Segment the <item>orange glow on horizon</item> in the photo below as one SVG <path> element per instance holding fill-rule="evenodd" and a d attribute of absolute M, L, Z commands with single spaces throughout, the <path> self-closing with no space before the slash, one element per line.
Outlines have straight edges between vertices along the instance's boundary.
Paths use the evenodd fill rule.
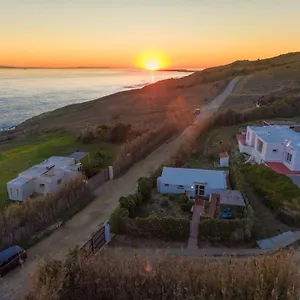
<path fill-rule="evenodd" d="M 141 54 L 137 59 L 135 63 L 136 67 L 145 69 L 153 71 L 158 69 L 162 69 L 165 68 L 170 65 L 170 63 L 166 56 L 161 53 L 162 52 L 153 51 L 149 51 Z"/>

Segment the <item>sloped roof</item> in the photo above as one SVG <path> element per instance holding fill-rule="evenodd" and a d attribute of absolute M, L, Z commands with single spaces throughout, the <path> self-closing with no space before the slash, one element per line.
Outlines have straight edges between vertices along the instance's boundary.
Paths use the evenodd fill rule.
<path fill-rule="evenodd" d="M 179 185 L 192 186 L 195 182 L 202 183 L 207 183 L 211 189 L 227 189 L 226 177 L 226 173 L 223 171 L 210 170 L 200 169 L 178 168 L 164 167 L 162 172 L 161 181 L 165 184 Z"/>

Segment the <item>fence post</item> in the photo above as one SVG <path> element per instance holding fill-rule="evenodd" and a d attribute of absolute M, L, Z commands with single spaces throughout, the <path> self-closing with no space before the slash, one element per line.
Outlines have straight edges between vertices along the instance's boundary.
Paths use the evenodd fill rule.
<path fill-rule="evenodd" d="M 114 171 L 113 166 L 109 166 L 108 169 L 109 180 L 113 180 L 114 178 Z"/>

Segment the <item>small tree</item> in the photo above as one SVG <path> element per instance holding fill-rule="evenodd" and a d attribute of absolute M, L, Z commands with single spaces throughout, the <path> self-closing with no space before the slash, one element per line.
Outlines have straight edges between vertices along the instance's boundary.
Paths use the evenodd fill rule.
<path fill-rule="evenodd" d="M 129 211 L 126 209 L 119 206 L 112 212 L 112 213 L 109 220 L 111 231 L 117 234 L 118 233 L 122 233 L 126 232 L 127 224 L 128 223 Z"/>
<path fill-rule="evenodd" d="M 152 186 L 153 188 L 152 180 L 148 178 L 144 177 L 140 177 L 138 180 L 138 192 L 140 193 L 143 200 L 144 201 L 148 201 L 151 199 L 152 193 Z"/>

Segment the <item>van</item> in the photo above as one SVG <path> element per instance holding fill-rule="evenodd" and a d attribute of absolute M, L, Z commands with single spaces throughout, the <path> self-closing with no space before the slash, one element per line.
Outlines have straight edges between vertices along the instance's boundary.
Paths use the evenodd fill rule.
<path fill-rule="evenodd" d="M 17 266 L 22 264 L 26 259 L 27 258 L 27 254 L 25 250 L 19 246 L 15 245 L 15 246 L 10 247 L 0 252 L 0 277 L 1 277 L 11 270 L 13 269 Z"/>

